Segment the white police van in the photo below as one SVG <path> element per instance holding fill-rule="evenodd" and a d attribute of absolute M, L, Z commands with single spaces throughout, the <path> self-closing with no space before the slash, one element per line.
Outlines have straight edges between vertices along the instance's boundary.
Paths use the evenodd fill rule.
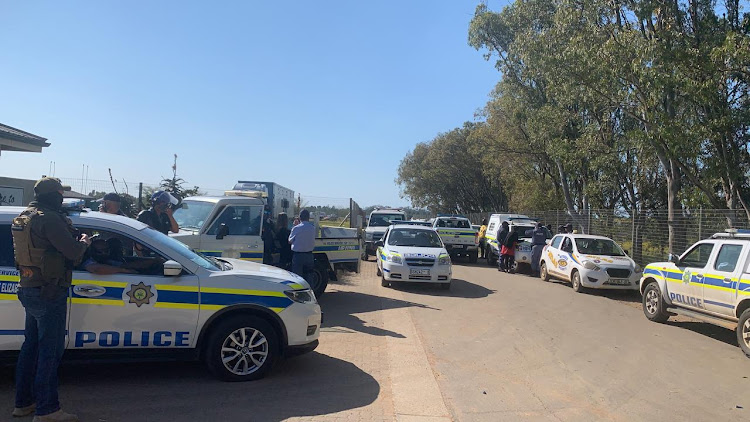
<path fill-rule="evenodd" d="M 365 237 L 365 246 L 362 255 L 362 260 L 367 261 L 369 255 L 375 255 L 377 248 L 376 243 L 381 240 L 386 230 L 390 225 L 392 221 L 402 221 L 406 220 L 406 216 L 403 210 L 399 209 L 393 209 L 379 208 L 372 211 L 369 217 L 367 226 L 364 231 Z"/>
<path fill-rule="evenodd" d="M 77 267 L 73 273 L 73 284 L 70 290 L 66 342 L 66 358 L 119 357 L 129 359 L 153 358 L 182 359 L 203 359 L 213 374 L 224 380 L 241 381 L 257 379 L 265 376 L 279 357 L 311 351 L 317 346 L 322 315 L 315 296 L 305 281 L 293 273 L 270 266 L 235 259 L 206 257 L 195 253 L 179 241 L 164 235 L 133 219 L 96 212 L 77 211 L 68 214 L 74 225 L 80 232 L 106 239 L 112 255 L 141 269 L 135 274 L 98 275 Z M 0 207 L 0 352 L 6 359 L 17 355 L 23 342 L 25 312 L 17 298 L 19 275 L 15 267 L 10 222 L 25 209 L 18 207 Z"/>
<path fill-rule="evenodd" d="M 388 287 L 394 282 L 426 282 L 435 283 L 445 290 L 450 288 L 452 276 L 451 258 L 440 237 L 432 227 L 426 226 L 421 222 L 398 222 L 388 227 L 382 238 L 376 242 L 377 248 L 377 275 L 381 277 L 381 286 Z"/>
<path fill-rule="evenodd" d="M 650 321 L 663 322 L 673 315 L 679 314 L 735 330 L 739 345 L 746 356 L 750 357 L 750 231 L 731 229 L 726 233 L 716 233 L 709 239 L 697 242 L 678 258 L 671 256 L 669 262 L 652 263 L 646 266 L 640 284 L 644 314 Z"/>

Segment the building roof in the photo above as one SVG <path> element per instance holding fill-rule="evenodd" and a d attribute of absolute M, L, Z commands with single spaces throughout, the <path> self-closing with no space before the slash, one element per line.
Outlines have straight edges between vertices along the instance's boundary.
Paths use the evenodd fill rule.
<path fill-rule="evenodd" d="M 41 152 L 43 147 L 48 147 L 50 145 L 45 138 L 8 126 L 0 123 L 0 151 L 14 151 L 37 152 Z"/>

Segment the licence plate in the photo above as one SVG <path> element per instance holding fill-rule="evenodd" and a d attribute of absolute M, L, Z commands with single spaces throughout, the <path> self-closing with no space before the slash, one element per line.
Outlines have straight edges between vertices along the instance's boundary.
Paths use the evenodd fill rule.
<path fill-rule="evenodd" d="M 411 275 L 430 275 L 430 270 L 428 269 L 411 269 L 410 272 Z"/>
<path fill-rule="evenodd" d="M 459 249 L 464 247 L 464 245 L 453 245 L 452 247 L 455 249 Z"/>
<path fill-rule="evenodd" d="M 609 282 L 614 285 L 629 285 L 630 283 L 631 282 L 627 279 L 610 279 Z"/>

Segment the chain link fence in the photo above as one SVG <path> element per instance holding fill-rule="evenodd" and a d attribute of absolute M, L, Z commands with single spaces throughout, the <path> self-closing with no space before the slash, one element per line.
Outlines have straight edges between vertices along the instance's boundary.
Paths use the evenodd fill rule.
<path fill-rule="evenodd" d="M 552 227 L 553 233 L 557 233 L 561 225 L 572 224 L 574 229 L 581 233 L 605 236 L 611 238 L 621 245 L 638 264 L 666 260 L 669 252 L 669 230 L 667 210 L 651 210 L 638 213 L 625 210 L 592 209 L 572 217 L 566 210 L 531 211 L 519 212 Z M 697 209 L 678 211 L 673 223 L 674 229 L 673 253 L 680 254 L 697 241 L 709 237 L 715 233 L 724 231 L 729 228 L 750 228 L 750 223 L 742 210 Z M 483 218 L 489 218 L 490 213 L 467 215 L 474 224 L 479 224 Z"/>

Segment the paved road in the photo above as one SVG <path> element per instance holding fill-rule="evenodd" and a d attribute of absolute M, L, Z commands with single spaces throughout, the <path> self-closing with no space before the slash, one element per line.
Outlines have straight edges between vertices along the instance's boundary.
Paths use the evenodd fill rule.
<path fill-rule="evenodd" d="M 363 264 L 363 272 L 331 285 L 320 301 L 327 315 L 318 351 L 281 363 L 267 379 L 250 383 L 225 383 L 213 380 L 199 363 L 65 365 L 62 370 L 61 398 L 64 406 L 78 413 L 84 421 L 172 421 L 176 420 L 299 421 L 477 421 L 696 420 L 750 420 L 750 361 L 741 354 L 730 331 L 686 319 L 668 324 L 649 323 L 641 313 L 638 295 L 618 292 L 579 294 L 563 283 L 547 283 L 524 276 L 501 274 L 489 267 L 454 265 L 454 284 L 449 292 L 418 284 L 388 289 L 380 286 L 373 262 Z M 13 394 L 12 367 L 0 370 L 0 415 L 10 415 Z"/>

